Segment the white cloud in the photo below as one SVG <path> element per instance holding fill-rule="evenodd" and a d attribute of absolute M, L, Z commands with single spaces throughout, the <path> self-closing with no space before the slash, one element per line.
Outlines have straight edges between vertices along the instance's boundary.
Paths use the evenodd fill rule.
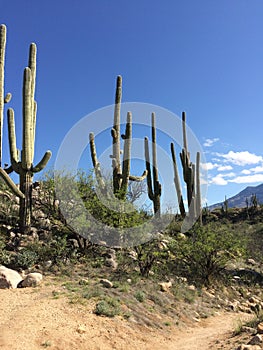
<path fill-rule="evenodd" d="M 236 165 L 243 166 L 250 164 L 258 164 L 258 163 L 263 161 L 263 160 L 262 156 L 258 156 L 247 151 L 239 152 L 230 151 L 226 154 L 223 154 L 217 153 L 217 156 L 224 158 L 226 162 L 228 162 Z"/>
<path fill-rule="evenodd" d="M 251 174 L 251 171 L 247 169 L 245 169 L 241 171 L 241 174 L 247 175 Z"/>
<path fill-rule="evenodd" d="M 232 166 L 228 165 L 220 165 L 222 166 L 218 166 L 218 171 L 226 171 L 231 170 L 234 168 Z"/>
<path fill-rule="evenodd" d="M 252 172 L 257 173 L 263 173 L 263 166 L 261 165 L 262 166 L 258 166 L 249 170 Z"/>
<path fill-rule="evenodd" d="M 209 162 L 205 163 L 201 163 L 200 165 L 202 169 L 208 171 L 214 169 L 218 167 L 218 164 Z"/>
<path fill-rule="evenodd" d="M 219 174 L 221 177 L 234 177 L 237 175 L 233 172 L 229 172 L 231 173 Z"/>
<path fill-rule="evenodd" d="M 253 175 L 239 176 L 231 180 L 228 181 L 230 182 L 242 184 L 245 183 L 254 183 L 263 182 L 263 174 L 255 174 Z"/>
<path fill-rule="evenodd" d="M 227 185 L 228 181 L 223 178 L 222 174 L 219 174 L 217 175 L 210 180 L 210 184 L 221 185 L 221 186 L 223 185 Z"/>
<path fill-rule="evenodd" d="M 213 146 L 214 143 L 220 140 L 218 139 L 220 138 L 216 138 L 210 139 L 208 137 L 208 140 L 207 138 L 203 144 L 204 147 L 209 147 Z"/>

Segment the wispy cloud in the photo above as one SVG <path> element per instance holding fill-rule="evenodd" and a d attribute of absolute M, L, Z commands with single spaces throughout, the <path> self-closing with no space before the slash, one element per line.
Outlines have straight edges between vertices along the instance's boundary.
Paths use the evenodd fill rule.
<path fill-rule="evenodd" d="M 263 160 L 262 156 L 258 156 L 254 154 L 247 151 L 239 152 L 230 151 L 226 154 L 223 154 L 217 153 L 217 156 L 222 157 L 224 160 L 225 161 L 235 165 L 243 166 L 251 164 L 257 164 L 263 161 Z"/>
<path fill-rule="evenodd" d="M 225 178 L 221 175 L 223 174 L 219 174 L 214 177 L 210 179 L 209 183 L 212 184 L 223 186 L 223 185 L 227 185 L 228 183 L 228 181 L 224 179 Z"/>
<path fill-rule="evenodd" d="M 217 163 L 208 162 L 206 163 L 201 163 L 201 167 L 202 169 L 207 171 L 211 170 L 216 169 L 219 171 L 228 171 L 233 169 L 233 167 L 229 165 L 221 165 Z"/>
<path fill-rule="evenodd" d="M 241 174 L 247 175 L 251 174 L 251 171 L 247 169 L 245 169 L 241 171 Z"/>
<path fill-rule="evenodd" d="M 207 171 L 215 169 L 219 166 L 218 164 L 210 162 L 205 162 L 207 163 L 201 163 L 201 165 L 200 165 L 202 169 Z"/>
<path fill-rule="evenodd" d="M 207 138 L 203 144 L 204 147 L 210 147 L 214 145 L 214 142 L 215 144 L 218 140 L 219 142 L 219 138 L 214 138 L 212 139 L 208 138 L 208 140 Z"/>
<path fill-rule="evenodd" d="M 229 165 L 222 165 L 218 166 L 217 170 L 220 171 L 228 171 L 233 169 L 233 167 Z"/>
<path fill-rule="evenodd" d="M 229 182 L 238 183 L 238 184 L 253 183 L 263 182 L 263 174 L 255 174 L 253 175 L 239 176 L 233 179 L 229 180 Z"/>

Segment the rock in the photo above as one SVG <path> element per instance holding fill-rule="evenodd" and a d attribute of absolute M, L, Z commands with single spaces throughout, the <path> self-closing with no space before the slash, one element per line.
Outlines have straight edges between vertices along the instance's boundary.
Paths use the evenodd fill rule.
<path fill-rule="evenodd" d="M 18 284 L 22 281 L 22 277 L 21 276 L 17 271 L 10 269 L 9 269 L 4 266 L 0 266 L 0 289 L 12 289 L 17 288 Z"/>
<path fill-rule="evenodd" d="M 40 273 L 34 272 L 36 273 L 30 273 L 27 275 L 25 277 L 19 284 L 18 287 L 21 288 L 30 287 L 34 287 L 38 286 L 41 282 L 43 278 L 43 275 Z"/>
<path fill-rule="evenodd" d="M 109 258 L 105 260 L 105 266 L 110 267 L 114 269 L 115 269 L 119 266 L 118 265 L 117 261 L 113 258 Z"/>
<path fill-rule="evenodd" d="M 170 281 L 168 282 L 163 282 L 159 283 L 160 288 L 162 292 L 168 292 L 169 290 L 172 286 L 172 282 Z"/>
<path fill-rule="evenodd" d="M 262 335 L 256 334 L 258 335 L 256 335 L 250 340 L 248 344 L 251 345 L 258 345 L 262 343 Z"/>
<path fill-rule="evenodd" d="M 263 322 L 262 322 L 260 323 L 259 323 L 257 327 L 257 331 L 259 334 L 263 334 Z"/>
<path fill-rule="evenodd" d="M 112 288 L 113 287 L 113 283 L 110 281 L 106 279 L 101 279 L 100 282 L 103 286 L 103 287 L 108 288 Z"/>
<path fill-rule="evenodd" d="M 188 288 L 188 290 L 195 291 L 196 289 L 197 288 L 193 285 L 189 285 Z"/>
<path fill-rule="evenodd" d="M 257 345 L 247 345 L 243 344 L 241 345 L 237 348 L 235 349 L 238 350 L 261 350 L 261 347 Z"/>
<path fill-rule="evenodd" d="M 254 296 L 251 296 L 248 301 L 253 304 L 258 304 L 260 302 L 259 299 Z"/>
<path fill-rule="evenodd" d="M 242 332 L 244 332 L 254 335 L 256 334 L 256 329 L 251 327 L 246 326 L 242 326 Z"/>
<path fill-rule="evenodd" d="M 79 281 L 79 285 L 89 285 L 89 281 L 86 277 L 86 279 L 84 278 Z"/>
<path fill-rule="evenodd" d="M 52 260 L 48 260 L 44 262 L 43 265 L 45 268 L 50 268 L 51 267 L 53 263 Z"/>
<path fill-rule="evenodd" d="M 87 330 L 85 326 L 83 325 L 79 325 L 77 329 L 75 330 L 80 334 L 82 334 L 86 332 Z"/>
<path fill-rule="evenodd" d="M 105 241 L 99 240 L 97 243 L 98 245 L 103 246 L 107 246 L 107 242 Z"/>
<path fill-rule="evenodd" d="M 69 239 L 68 242 L 73 249 L 78 249 L 79 247 L 78 241 L 75 239 Z"/>
<path fill-rule="evenodd" d="M 247 263 L 254 266 L 255 265 L 257 265 L 256 261 L 254 259 L 250 258 L 248 260 L 247 258 Z"/>

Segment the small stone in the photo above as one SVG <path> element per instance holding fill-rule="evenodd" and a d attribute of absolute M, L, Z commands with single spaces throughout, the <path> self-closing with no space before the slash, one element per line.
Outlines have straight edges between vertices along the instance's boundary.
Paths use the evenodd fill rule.
<path fill-rule="evenodd" d="M 101 279 L 100 282 L 103 286 L 103 287 L 108 288 L 112 288 L 113 287 L 113 283 L 110 281 L 106 279 Z"/>
<path fill-rule="evenodd" d="M 80 334 L 82 334 L 86 332 L 86 327 L 83 325 L 79 325 L 76 331 Z"/>
<path fill-rule="evenodd" d="M 89 284 L 89 280 L 84 278 L 79 281 L 79 285 L 88 285 Z"/>
<path fill-rule="evenodd" d="M 256 334 L 256 330 L 254 328 L 246 326 L 242 326 L 242 331 L 250 334 L 255 335 Z"/>
<path fill-rule="evenodd" d="M 258 334 L 256 335 L 250 340 L 248 344 L 251 345 L 258 345 L 262 343 L 262 336 Z"/>
<path fill-rule="evenodd" d="M 257 331 L 259 334 L 263 334 L 263 322 L 262 322 L 260 323 L 259 323 L 257 327 Z"/>
<path fill-rule="evenodd" d="M 256 265 L 257 264 L 255 260 L 251 258 L 249 258 L 248 260 L 247 258 L 247 263 L 251 265 Z"/>
<path fill-rule="evenodd" d="M 114 269 L 116 269 L 118 266 L 118 264 L 114 258 L 109 258 L 105 260 L 105 266 L 110 267 Z"/>
<path fill-rule="evenodd" d="M 196 289 L 197 288 L 193 285 L 189 285 L 188 288 L 188 290 L 195 291 Z"/>
<path fill-rule="evenodd" d="M 258 304 L 259 302 L 258 298 L 254 297 L 256 296 L 251 296 L 248 301 L 253 304 Z"/>
<path fill-rule="evenodd" d="M 170 280 L 169 282 L 165 282 L 159 283 L 160 288 L 162 292 L 168 292 L 169 290 L 172 286 L 172 282 Z"/>

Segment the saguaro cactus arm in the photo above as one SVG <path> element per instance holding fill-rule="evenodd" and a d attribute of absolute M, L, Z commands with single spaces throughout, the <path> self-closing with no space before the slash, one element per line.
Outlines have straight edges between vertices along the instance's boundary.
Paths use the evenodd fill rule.
<path fill-rule="evenodd" d="M 113 126 L 111 134 L 112 136 L 112 148 L 113 152 L 112 156 L 113 162 L 112 161 L 113 171 L 113 183 L 114 193 L 116 193 L 120 190 L 121 182 L 119 175 L 121 173 L 120 150 L 120 111 L 121 107 L 122 87 L 122 77 L 118 75 L 116 85 L 115 99 L 114 118 Z"/>
<path fill-rule="evenodd" d="M 200 223 L 202 224 L 202 205 L 201 192 L 201 188 L 200 169 L 200 152 L 197 152 L 196 157 L 196 213 L 199 218 Z"/>
<path fill-rule="evenodd" d="M 155 115 L 153 112 L 151 117 L 152 127 L 152 160 L 153 158 L 152 167 L 152 171 L 151 173 L 151 168 L 149 150 L 149 144 L 148 139 L 146 136 L 144 140 L 145 152 L 145 157 L 147 173 L 147 181 L 148 195 L 149 199 L 153 201 L 154 209 L 154 213 L 158 215 L 159 217 L 160 213 L 160 202 L 161 192 L 162 190 L 160 182 L 158 180 L 157 154 L 156 143 L 156 132 L 155 119 Z"/>
<path fill-rule="evenodd" d="M 15 195 L 24 200 L 25 196 L 14 183 L 11 178 L 10 178 L 6 172 L 6 171 L 1 168 L 0 169 L 0 175 L 12 191 Z"/>
<path fill-rule="evenodd" d="M 7 112 L 8 116 L 8 129 L 9 143 L 10 157 L 12 170 L 13 170 L 18 173 L 20 171 L 18 166 L 19 158 L 19 154 L 16 143 L 15 123 L 14 116 L 14 110 L 11 108 L 9 108 Z"/>
<path fill-rule="evenodd" d="M 33 173 L 37 173 L 43 170 L 46 166 L 52 155 L 51 151 L 47 150 L 49 151 L 46 151 L 43 157 L 37 165 L 32 167 L 32 171 Z"/>
<path fill-rule="evenodd" d="M 94 134 L 92 133 L 89 134 L 90 146 L 90 151 L 93 165 L 95 173 L 96 178 L 99 185 L 101 189 L 104 189 L 105 187 L 105 183 L 103 180 L 102 173 L 101 175 L 100 163 L 98 162 L 96 148 Z"/>
<path fill-rule="evenodd" d="M 121 135 L 124 140 L 124 150 L 123 154 L 122 171 L 121 191 L 126 193 L 128 185 L 130 173 L 130 169 L 131 149 L 131 145 L 132 125 L 132 116 L 131 112 L 127 112 L 127 117 L 125 135 Z"/>
<path fill-rule="evenodd" d="M 179 177 L 177 164 L 175 151 L 173 142 L 172 144 L 171 142 L 171 151 L 173 163 L 174 173 L 174 180 L 177 196 L 179 207 L 180 212 L 183 218 L 186 214 L 183 199 L 181 188 L 180 179 Z"/>

